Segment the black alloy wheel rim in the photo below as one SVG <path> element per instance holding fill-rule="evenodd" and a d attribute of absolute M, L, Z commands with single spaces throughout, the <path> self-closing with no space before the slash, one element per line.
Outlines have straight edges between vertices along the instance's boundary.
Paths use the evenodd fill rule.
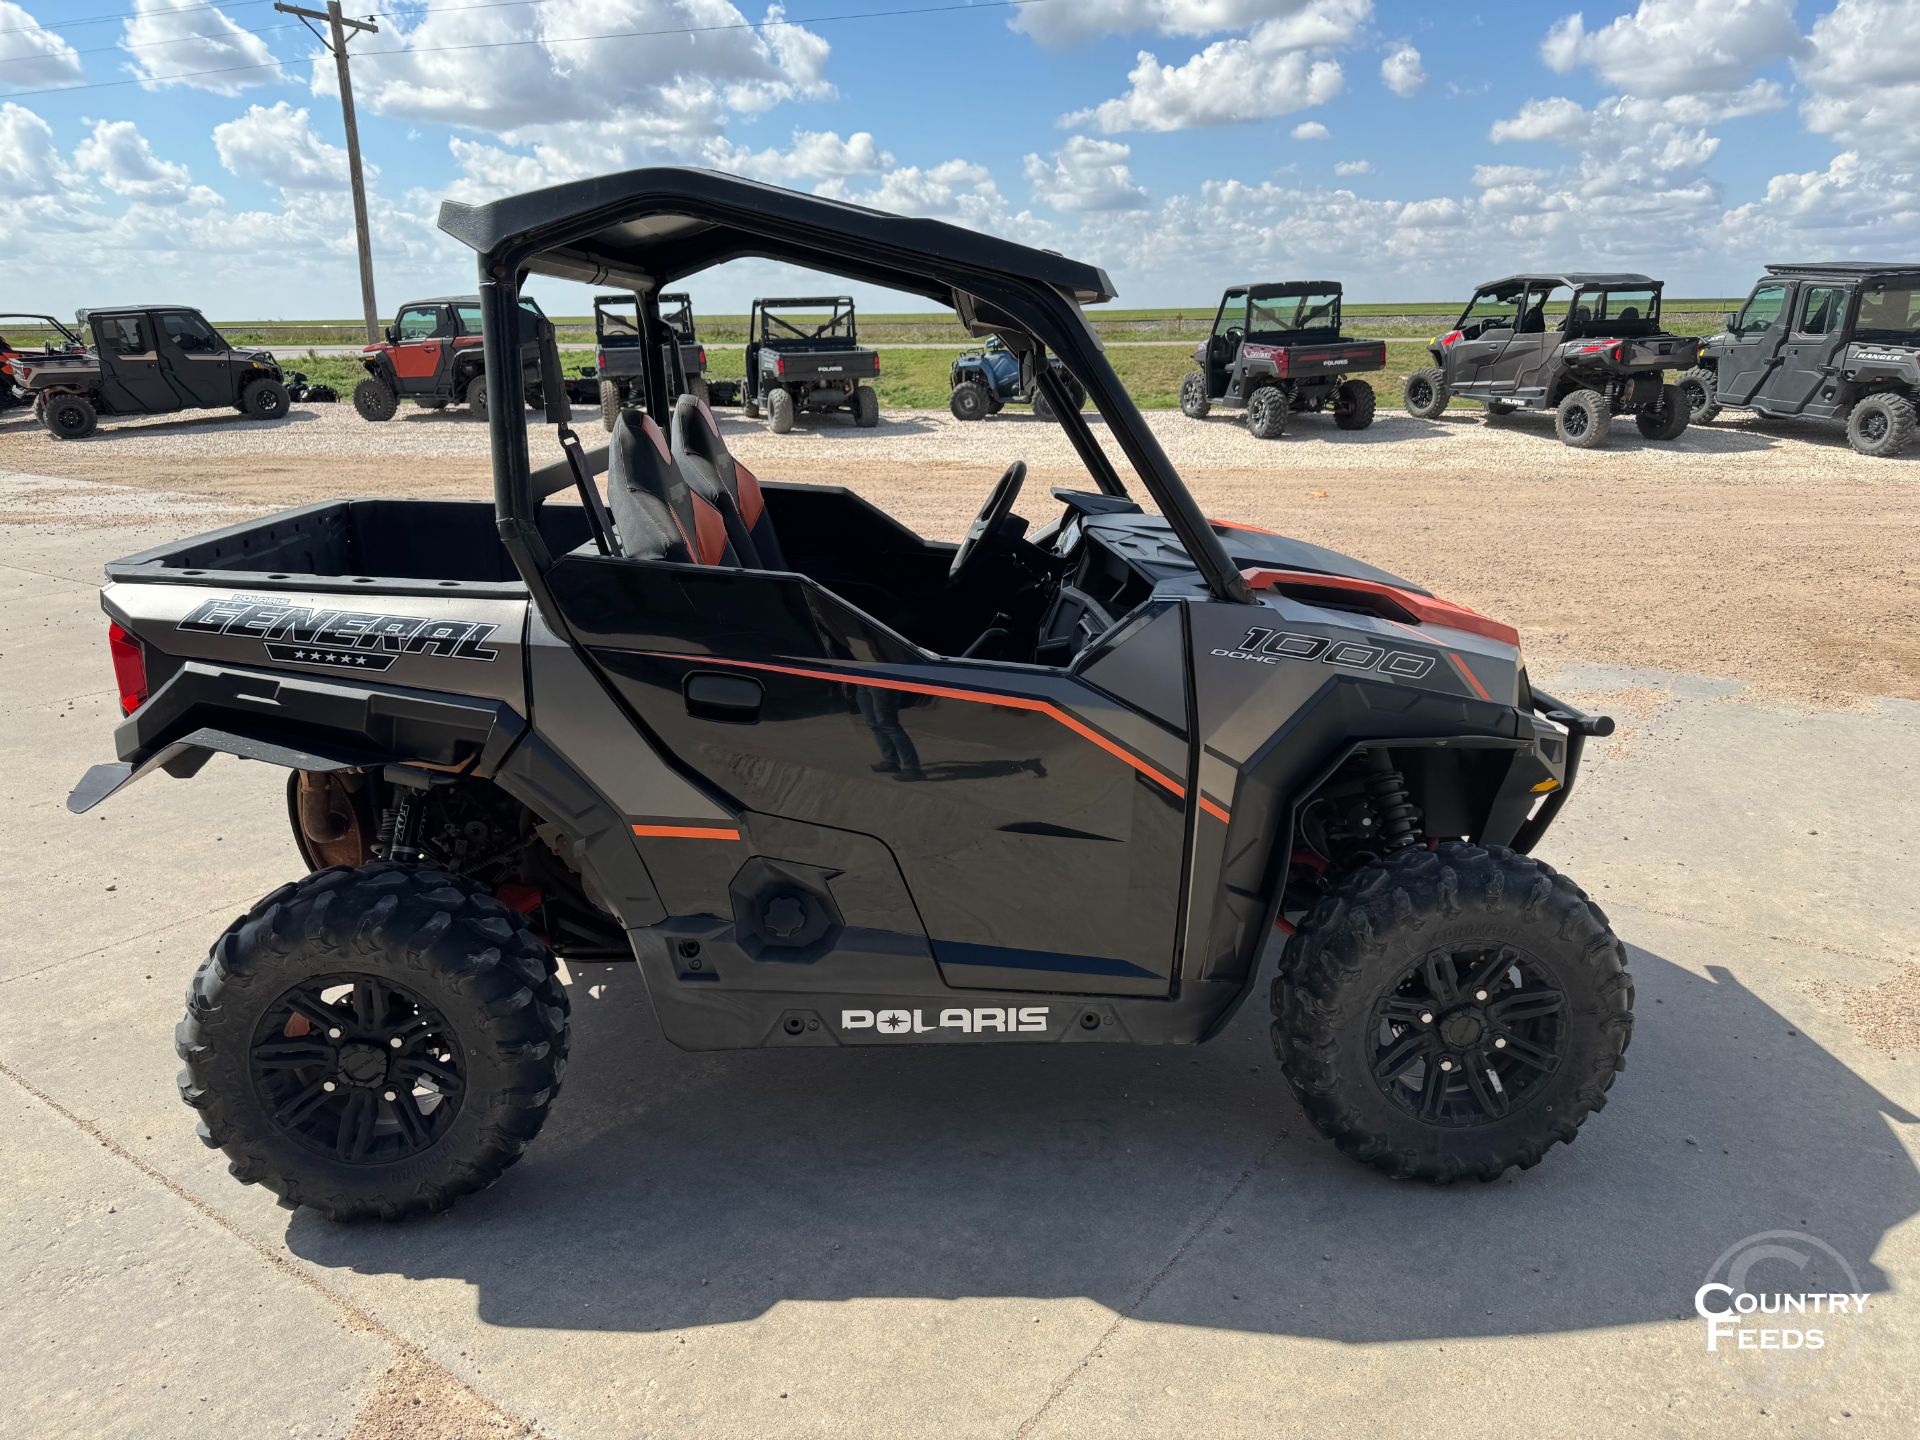
<path fill-rule="evenodd" d="M 1869 441 L 1878 441 L 1885 436 L 1888 426 L 1888 417 L 1882 412 L 1875 410 L 1869 412 L 1862 420 L 1860 430 L 1861 436 Z"/>
<path fill-rule="evenodd" d="M 1588 427 L 1588 416 L 1583 407 L 1573 406 L 1567 410 L 1564 421 L 1566 432 L 1571 436 L 1579 436 L 1584 434 Z"/>
<path fill-rule="evenodd" d="M 415 1157 L 437 1144 L 458 1116 L 467 1083 L 463 1052 L 442 1014 L 406 988 L 365 974 L 334 974 L 302 982 L 282 994 L 262 1017 L 249 1053 L 249 1069 L 256 1095 L 274 1126 L 310 1151 L 348 1165 L 382 1165 Z"/>
<path fill-rule="evenodd" d="M 1423 407 L 1429 403 L 1431 398 L 1430 385 L 1424 380 L 1413 380 L 1408 387 L 1408 393 L 1414 405 Z"/>
<path fill-rule="evenodd" d="M 1566 994 L 1534 957 L 1509 945 L 1471 944 L 1432 950 L 1375 1002 L 1368 1062 L 1376 1084 L 1395 1105 L 1424 1124 L 1447 1128 L 1468 1128 L 1497 1122 L 1529 1103 L 1563 1062 L 1568 1036 Z"/>

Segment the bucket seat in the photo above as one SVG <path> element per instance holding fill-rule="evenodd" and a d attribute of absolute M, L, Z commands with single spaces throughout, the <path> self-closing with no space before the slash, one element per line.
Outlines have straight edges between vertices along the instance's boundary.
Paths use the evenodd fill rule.
<path fill-rule="evenodd" d="M 782 570 L 787 568 L 775 528 L 755 475 L 729 454 L 709 405 L 691 395 L 681 395 L 675 403 L 670 423 L 671 455 L 693 493 L 715 507 L 724 519 L 729 540 L 741 564 L 754 569 Z"/>
<path fill-rule="evenodd" d="M 727 535 L 726 524 L 720 509 L 689 486 L 657 424 L 642 411 L 624 410 L 610 440 L 607 476 L 608 502 L 625 556 L 714 565 L 740 566 L 741 560 Z"/>

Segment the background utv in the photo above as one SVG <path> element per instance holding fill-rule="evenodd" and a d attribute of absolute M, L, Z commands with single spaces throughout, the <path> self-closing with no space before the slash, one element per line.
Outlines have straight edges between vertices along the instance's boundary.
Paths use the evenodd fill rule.
<path fill-rule="evenodd" d="M 1603 913 L 1570 881 L 1526 853 L 1560 813 L 1587 739 L 1611 723 L 1575 711 L 1532 687 L 1512 628 L 1333 551 L 1260 530 L 1207 521 L 1100 350 L 1080 308 L 1113 296 L 1104 272 L 1040 249 L 704 171 L 647 169 L 440 213 L 442 227 L 477 250 L 490 373 L 503 378 L 491 414 L 495 501 L 334 501 L 160 548 L 110 565 L 103 603 L 125 720 L 69 802 L 82 811 L 142 774 L 191 775 L 216 752 L 287 767 L 289 815 L 310 870 L 236 918 L 194 978 L 178 1040 L 184 1096 L 239 1178 L 335 1216 L 402 1215 L 492 1183 L 526 1149 L 560 1088 L 569 1020 L 555 960 L 633 958 L 667 1039 L 694 1048 L 1196 1042 L 1218 1035 L 1257 985 L 1276 928 L 1290 933 L 1268 993 L 1280 1066 L 1312 1122 L 1349 1153 L 1398 1176 L 1489 1179 L 1534 1162 L 1602 1105 L 1631 1035 L 1632 984 Z M 1052 492 L 1057 509 L 1032 533 L 1014 511 L 1027 468 L 1013 461 L 958 546 L 928 541 L 844 488 L 762 483 L 729 454 L 695 397 L 669 402 L 663 367 L 648 367 L 645 410 L 623 416 L 598 459 L 565 445 L 562 462 L 534 470 L 521 412 L 517 283 L 527 273 L 612 285 L 639 295 L 642 337 L 670 344 L 657 290 L 725 257 L 821 267 L 951 306 L 972 333 L 1058 357 L 1104 419 L 1110 447 L 1069 403 L 1060 371 L 1035 363 L 1088 487 Z M 557 349 L 542 348 L 547 417 L 566 441 Z M 1156 510 L 1128 497 L 1121 456 Z"/>

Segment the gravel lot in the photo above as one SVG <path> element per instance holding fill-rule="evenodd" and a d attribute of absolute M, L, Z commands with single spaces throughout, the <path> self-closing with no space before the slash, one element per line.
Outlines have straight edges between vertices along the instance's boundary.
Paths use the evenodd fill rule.
<path fill-rule="evenodd" d="M 1741 678 L 1765 693 L 1839 705 L 1864 695 L 1920 696 L 1920 454 L 1883 462 L 1854 455 L 1835 426 L 1730 420 L 1690 430 L 1676 444 L 1652 445 L 1622 424 L 1607 449 L 1580 453 L 1557 444 L 1546 418 L 1519 416 L 1491 426 L 1473 409 L 1429 423 L 1385 413 L 1369 431 L 1345 435 L 1324 418 L 1301 419 L 1282 441 L 1258 442 L 1230 415 L 1196 423 L 1170 412 L 1150 416 L 1155 434 L 1210 513 L 1283 530 L 1369 559 L 1454 599 L 1520 623 L 1529 653 L 1544 660 L 1579 658 Z M 0 421 L 0 469 L 203 496 L 210 520 L 349 494 L 486 495 L 486 430 L 464 415 L 405 410 L 395 422 L 373 426 L 339 405 L 314 407 L 271 425 L 222 414 L 112 422 L 87 442 L 57 442 L 24 416 Z M 837 417 L 780 437 L 722 411 L 728 442 L 764 478 L 849 484 L 931 536 L 956 537 L 1000 468 L 1020 457 L 1032 468 L 1023 510 L 1036 520 L 1050 510 L 1047 486 L 1084 484 L 1083 472 L 1058 427 L 1018 414 L 964 426 L 942 411 L 894 411 L 872 432 Z M 126 506 L 103 497 L 17 490 L 0 501 L 0 517 L 43 523 L 113 523 Z M 575 421 L 591 443 L 602 435 L 596 411 Z M 536 460 L 553 453 L 549 440 L 535 436 Z"/>

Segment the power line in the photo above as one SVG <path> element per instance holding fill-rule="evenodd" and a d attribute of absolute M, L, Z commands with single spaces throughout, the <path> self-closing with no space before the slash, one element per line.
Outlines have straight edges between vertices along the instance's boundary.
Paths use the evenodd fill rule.
<path fill-rule="evenodd" d="M 258 35 L 303 28 L 298 24 L 285 23 L 273 25 L 249 28 L 234 26 L 220 32 L 197 32 L 164 40 L 141 42 L 132 44 L 121 42 L 111 45 L 72 50 L 71 55 L 75 57 L 105 53 L 122 53 L 149 49 L 203 39 L 220 40 L 236 35 Z M 0 57 L 0 65 L 44 60 L 55 57 L 43 52 L 37 52 L 9 57 Z"/>
<path fill-rule="evenodd" d="M 92 24 L 139 18 L 150 18 L 156 15 L 212 10 L 242 9 L 251 6 L 271 3 L 271 0 L 201 0 L 201 2 L 170 7 L 157 11 L 130 11 L 59 22 L 37 22 L 33 25 L 14 27 L 0 31 L 0 35 L 77 28 Z"/>
<path fill-rule="evenodd" d="M 383 56 L 431 54 L 641 38 L 791 28 L 874 19 L 907 17 L 964 11 L 979 12 L 995 9 L 1015 9 L 1056 2 L 1052 0 L 978 0 L 974 3 L 949 3 L 918 7 L 866 11 L 774 21 L 744 21 L 700 26 L 658 28 L 570 37 L 539 38 L 361 51 L 356 58 L 369 59 Z M 9 92 L 9 99 L 136 85 L 158 84 L 193 78 L 281 68 L 282 61 L 232 66 L 77 85 Z M 461 9 L 501 8 L 506 4 L 543 3 L 543 0 L 491 0 Z"/>

